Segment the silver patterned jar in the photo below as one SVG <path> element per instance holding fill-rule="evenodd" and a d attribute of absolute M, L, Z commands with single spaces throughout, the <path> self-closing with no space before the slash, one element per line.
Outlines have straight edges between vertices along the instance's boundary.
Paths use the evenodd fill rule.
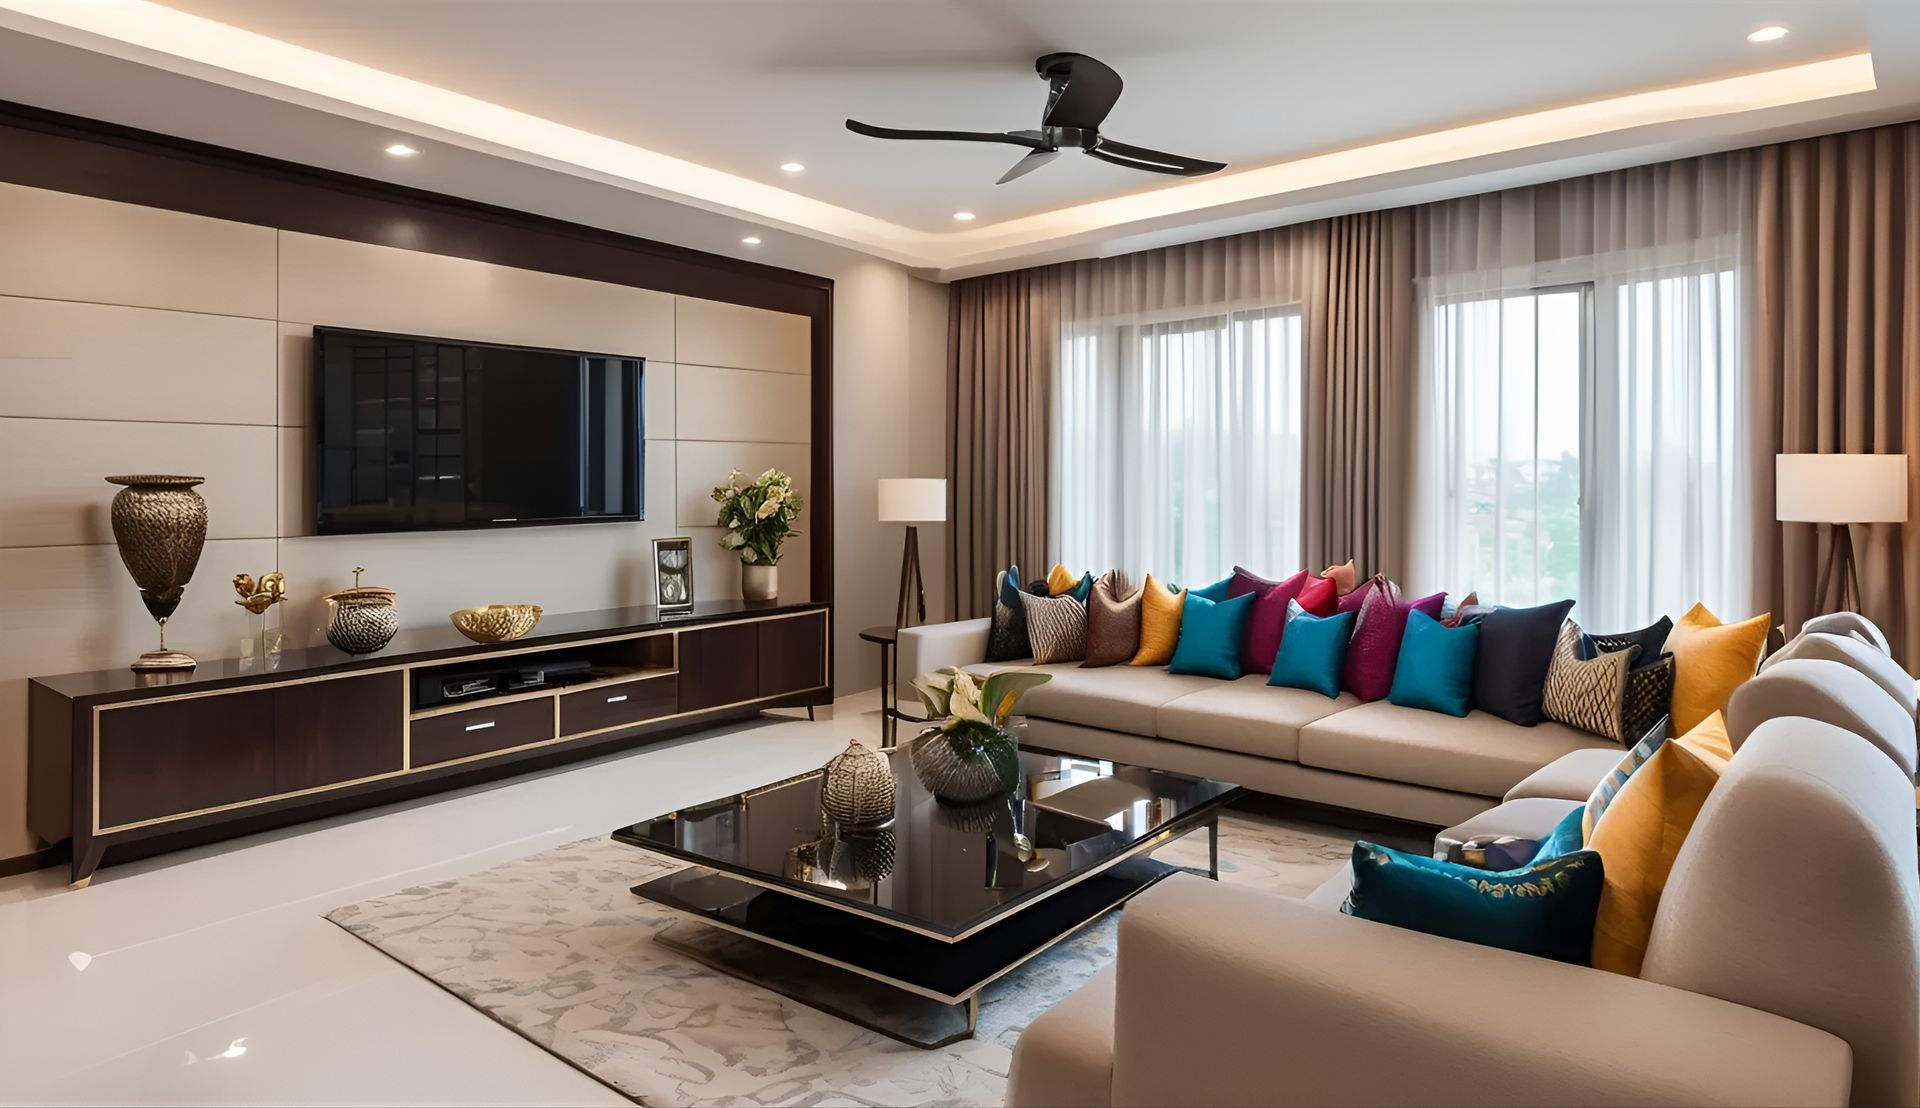
<path fill-rule="evenodd" d="M 324 598 L 328 606 L 328 616 L 325 631 L 329 643 L 346 653 L 359 655 L 376 652 L 386 646 L 397 632 L 399 625 L 394 590 L 360 585 L 359 580 L 365 567 L 355 567 L 355 587 L 330 594 Z"/>

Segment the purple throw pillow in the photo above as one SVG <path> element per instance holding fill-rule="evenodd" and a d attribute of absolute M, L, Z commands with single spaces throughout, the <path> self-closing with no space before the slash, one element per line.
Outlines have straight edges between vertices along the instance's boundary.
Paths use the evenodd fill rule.
<path fill-rule="evenodd" d="M 1276 655 L 1284 632 L 1289 604 L 1299 596 L 1309 579 L 1308 571 L 1302 570 L 1284 581 L 1275 583 L 1259 593 L 1254 601 L 1242 650 L 1242 669 L 1245 674 L 1268 674 L 1272 671 Z"/>
<path fill-rule="evenodd" d="M 1371 591 L 1359 611 L 1344 663 L 1343 687 L 1365 701 L 1383 700 L 1391 689 L 1401 641 L 1409 614 L 1417 609 L 1438 620 L 1445 601 L 1445 592 L 1411 601 L 1401 601 L 1396 587 L 1388 583 Z"/>
<path fill-rule="evenodd" d="M 1231 599 L 1251 593 L 1263 593 L 1282 583 L 1281 581 L 1270 580 L 1253 573 L 1238 565 L 1233 566 L 1226 598 Z M 1284 603 L 1281 608 L 1284 614 Z"/>

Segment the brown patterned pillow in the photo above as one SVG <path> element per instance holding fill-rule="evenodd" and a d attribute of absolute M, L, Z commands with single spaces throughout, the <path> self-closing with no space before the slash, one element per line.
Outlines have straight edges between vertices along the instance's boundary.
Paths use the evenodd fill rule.
<path fill-rule="evenodd" d="M 1086 658 L 1082 666 L 1095 667 L 1128 664 L 1138 651 L 1140 635 L 1143 592 L 1137 588 L 1127 592 L 1123 578 L 1117 570 L 1104 575 L 1095 583 L 1087 602 Z"/>
<path fill-rule="evenodd" d="M 1035 664 L 1046 664 L 1081 660 L 1085 657 L 1088 621 L 1086 606 L 1069 594 L 1049 598 L 1023 594 L 1021 598 L 1025 611 L 1028 630 Z"/>

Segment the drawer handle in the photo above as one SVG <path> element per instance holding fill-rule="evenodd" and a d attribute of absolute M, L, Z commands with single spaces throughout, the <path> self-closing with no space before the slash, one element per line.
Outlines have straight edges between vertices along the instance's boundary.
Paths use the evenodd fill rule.
<path fill-rule="evenodd" d="M 628 699 L 628 695 L 624 694 L 613 696 L 606 698 L 606 703 L 611 704 L 623 702 Z"/>
<path fill-rule="evenodd" d="M 496 725 L 494 721 L 487 721 L 485 722 L 477 723 L 466 725 L 464 730 L 468 732 L 478 731 L 492 728 Z"/>

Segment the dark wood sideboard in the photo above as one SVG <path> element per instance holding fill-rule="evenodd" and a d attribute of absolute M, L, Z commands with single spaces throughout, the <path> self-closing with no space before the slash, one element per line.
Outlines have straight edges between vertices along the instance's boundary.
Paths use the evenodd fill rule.
<path fill-rule="evenodd" d="M 120 669 L 33 679 L 29 687 L 29 824 L 34 833 L 54 845 L 71 839 L 72 880 L 84 886 L 107 854 L 130 858 L 461 786 L 667 738 L 779 706 L 830 704 L 828 605 L 716 601 L 667 619 L 650 606 L 546 617 L 528 637 L 503 644 L 475 645 L 449 627 L 404 632 L 376 655 L 351 656 L 327 646 L 288 650 L 275 659 L 204 660 L 194 671 L 157 678 Z M 454 702 L 423 704 L 445 677 L 475 671 L 585 660 L 592 673 L 563 686 L 496 692 Z"/>

